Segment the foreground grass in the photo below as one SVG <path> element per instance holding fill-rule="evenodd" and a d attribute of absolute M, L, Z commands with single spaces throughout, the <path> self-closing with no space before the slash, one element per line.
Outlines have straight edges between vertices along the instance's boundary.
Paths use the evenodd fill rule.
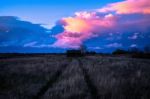
<path fill-rule="evenodd" d="M 90 56 L 75 58 L 68 58 L 64 55 L 46 55 L 34 56 L 30 55 L 28 56 L 15 57 L 7 58 L 1 58 L 0 61 L 0 99 L 150 99 L 150 94 L 149 96 L 150 90 L 150 60 L 140 59 L 135 59 L 122 57 L 122 58 L 118 57 L 98 56 Z"/>

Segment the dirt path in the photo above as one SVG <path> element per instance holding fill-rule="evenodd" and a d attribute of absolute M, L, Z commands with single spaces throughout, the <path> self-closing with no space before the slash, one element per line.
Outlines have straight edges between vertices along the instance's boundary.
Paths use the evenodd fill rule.
<path fill-rule="evenodd" d="M 84 67 L 83 64 L 84 64 L 82 60 L 84 59 L 82 58 L 74 58 L 69 60 L 71 61 L 67 64 L 63 64 L 65 65 L 60 66 L 59 70 L 55 73 L 54 74 L 50 79 L 39 91 L 33 98 L 34 99 L 45 99 L 50 98 L 57 99 L 59 97 L 60 99 L 64 98 L 62 99 L 99 99 L 98 94 L 97 88 L 96 87 L 91 80 L 89 75 L 87 71 Z M 63 88 L 59 87 L 62 86 L 63 86 Z M 61 95 L 62 93 L 63 90 L 63 95 Z M 58 89 L 55 91 L 53 90 Z M 56 94 L 57 92 L 58 94 L 58 95 Z"/>
<path fill-rule="evenodd" d="M 99 99 L 98 95 L 98 91 L 96 87 L 93 83 L 92 80 L 91 80 L 89 75 L 87 71 L 83 66 L 83 62 L 81 58 L 79 60 L 78 58 L 79 65 L 83 73 L 84 79 L 92 96 L 93 99 Z"/>
<path fill-rule="evenodd" d="M 49 80 L 39 91 L 33 98 L 34 99 L 40 99 L 47 91 L 47 90 L 53 86 L 53 83 L 54 85 L 62 74 L 65 69 L 66 69 L 69 64 L 70 63 L 65 63 L 67 64 L 62 64 L 59 69 L 60 70 L 57 70 Z M 71 59 L 70 60 L 71 62 Z"/>

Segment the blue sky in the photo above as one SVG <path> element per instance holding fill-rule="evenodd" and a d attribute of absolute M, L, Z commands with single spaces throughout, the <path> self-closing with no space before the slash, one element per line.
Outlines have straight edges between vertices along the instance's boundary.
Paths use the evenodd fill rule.
<path fill-rule="evenodd" d="M 65 17 L 70 16 L 74 14 L 74 12 L 79 11 L 89 11 L 94 9 L 99 8 L 108 3 L 113 2 L 120 1 L 118 0 L 93 0 L 95 1 L 91 0 L 1 0 L 0 3 L 0 16 L 17 16 L 23 20 L 29 21 L 34 23 L 38 23 L 43 24 L 48 26 L 45 27 L 51 28 L 55 23 L 55 22 L 63 17 Z"/>
<path fill-rule="evenodd" d="M 149 7 L 148 0 L 139 0 L 132 2 L 132 0 L 1 0 L 0 3 L 0 52 L 59 52 L 63 52 L 67 49 L 74 48 L 79 48 L 79 46 L 83 44 L 86 45 L 89 50 L 93 50 L 99 52 L 111 52 L 117 48 L 126 49 L 130 48 L 135 47 L 142 49 L 146 46 L 150 46 L 150 11 Z"/>

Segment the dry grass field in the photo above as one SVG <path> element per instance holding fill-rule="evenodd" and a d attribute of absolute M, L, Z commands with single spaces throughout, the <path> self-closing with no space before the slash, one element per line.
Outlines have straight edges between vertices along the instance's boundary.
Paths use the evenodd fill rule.
<path fill-rule="evenodd" d="M 146 59 L 137 59 L 122 57 L 115 57 L 95 55 L 91 56 L 79 57 L 75 57 L 69 58 L 64 55 L 28 55 L 30 56 L 12 57 L 0 57 L 0 99 L 150 99 L 150 60 Z"/>

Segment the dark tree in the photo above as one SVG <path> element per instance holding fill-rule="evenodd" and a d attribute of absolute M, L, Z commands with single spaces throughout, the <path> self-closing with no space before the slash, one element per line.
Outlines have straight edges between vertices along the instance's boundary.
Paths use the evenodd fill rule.
<path fill-rule="evenodd" d="M 128 52 L 122 49 L 117 49 L 113 52 L 111 53 L 113 54 L 127 54 Z"/>

